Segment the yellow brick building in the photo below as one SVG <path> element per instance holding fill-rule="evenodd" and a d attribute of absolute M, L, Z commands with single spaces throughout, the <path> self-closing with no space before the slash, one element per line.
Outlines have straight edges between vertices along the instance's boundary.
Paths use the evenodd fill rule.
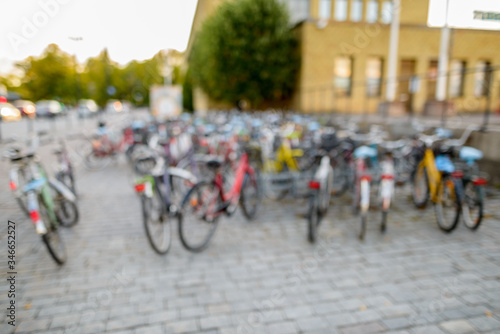
<path fill-rule="evenodd" d="M 391 0 L 281 0 L 287 3 L 300 42 L 301 58 L 302 63 L 295 93 L 289 107 L 302 112 L 324 112 L 375 113 L 384 100 L 386 85 L 386 69 L 389 47 L 390 24 L 394 10 Z M 436 81 L 441 29 L 428 26 L 429 0 L 401 0 L 399 43 L 397 67 L 398 84 L 396 100 L 402 102 L 408 112 L 423 113 L 427 102 L 435 99 Z M 481 112 L 489 105 L 493 109 L 497 109 L 500 91 L 497 73 L 485 71 L 500 64 L 500 32 L 488 30 L 453 29 L 451 36 L 447 98 L 458 112 Z M 190 50 L 194 35 L 205 18 L 212 13 L 223 0 L 199 0 L 194 19 L 187 54 Z M 214 106 L 198 88 L 194 95 L 196 109 L 207 109 Z"/>

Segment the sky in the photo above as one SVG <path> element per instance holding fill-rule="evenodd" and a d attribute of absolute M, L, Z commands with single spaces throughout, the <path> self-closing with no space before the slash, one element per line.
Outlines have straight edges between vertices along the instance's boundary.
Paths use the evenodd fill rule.
<path fill-rule="evenodd" d="M 0 73 L 8 72 L 14 62 L 33 55 L 39 55 L 48 44 L 56 42 L 64 51 L 77 56 L 78 61 L 82 62 L 97 55 L 107 46 L 111 59 L 123 65 L 133 59 L 140 60 L 149 59 L 161 49 L 175 49 L 182 51 L 186 49 L 197 1 L 198 0 L 0 0 Z"/>
<path fill-rule="evenodd" d="M 183 52 L 187 45 L 197 0 L 0 0 L 0 75 L 10 71 L 14 62 L 33 55 L 40 55 L 43 49 L 50 43 L 57 43 L 64 51 L 77 56 L 78 61 L 83 62 L 88 58 L 97 55 L 107 46 L 111 59 L 123 65 L 133 59 L 140 60 L 149 59 L 160 50 L 172 48 Z M 457 27 L 469 27 L 495 29 L 500 29 L 500 21 L 493 22 L 473 20 L 472 16 L 473 10 L 486 10 L 500 12 L 500 0 L 450 0 L 449 25 Z M 444 23 L 446 0 L 431 0 L 428 23 L 432 26 L 439 26 Z"/>

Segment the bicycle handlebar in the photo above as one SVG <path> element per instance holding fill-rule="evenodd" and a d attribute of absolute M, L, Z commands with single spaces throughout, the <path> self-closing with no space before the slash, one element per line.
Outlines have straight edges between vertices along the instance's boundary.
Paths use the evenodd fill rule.
<path fill-rule="evenodd" d="M 480 130 L 480 127 L 474 124 L 470 124 L 464 131 L 462 135 L 459 139 L 450 139 L 446 141 L 446 144 L 453 147 L 457 147 L 464 146 L 466 142 L 472 133 L 472 132 Z"/>

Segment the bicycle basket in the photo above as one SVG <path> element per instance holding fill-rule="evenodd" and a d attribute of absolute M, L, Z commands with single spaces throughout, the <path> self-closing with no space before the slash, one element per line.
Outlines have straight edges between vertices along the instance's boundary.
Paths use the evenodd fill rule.
<path fill-rule="evenodd" d="M 320 148 L 327 151 L 331 151 L 339 145 L 339 141 L 338 138 L 335 133 L 331 133 L 329 134 L 323 134 L 321 137 L 321 143 Z"/>

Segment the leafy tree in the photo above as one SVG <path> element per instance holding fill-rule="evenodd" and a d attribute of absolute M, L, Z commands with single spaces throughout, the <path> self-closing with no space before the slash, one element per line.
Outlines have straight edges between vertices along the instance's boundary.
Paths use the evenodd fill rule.
<path fill-rule="evenodd" d="M 76 66 L 73 57 L 63 51 L 55 44 L 50 44 L 44 51 L 40 57 L 29 57 L 15 65 L 23 72 L 21 82 L 22 84 L 17 91 L 23 96 L 28 99 L 36 101 L 43 99 L 57 99 L 65 103 L 74 103 L 75 83 Z"/>
<path fill-rule="evenodd" d="M 284 5 L 275 0 L 242 0 L 224 2 L 212 16 L 205 21 L 196 38 L 189 61 L 192 70 L 193 82 L 199 85 L 211 98 L 236 104 L 239 100 L 248 100 L 255 108 L 265 102 L 283 100 L 290 96 L 293 89 L 298 68 L 300 63 L 297 40 L 290 28 L 288 13 Z"/>
<path fill-rule="evenodd" d="M 105 48 L 98 56 L 88 59 L 78 72 L 78 65 L 75 58 L 64 52 L 55 44 L 50 44 L 39 57 L 29 57 L 15 65 L 22 71 L 19 79 L 13 73 L 0 78 L 0 85 L 4 86 L 10 91 L 14 91 L 20 94 L 23 98 L 35 101 L 42 99 L 56 99 L 65 103 L 74 104 L 81 98 L 87 98 L 95 100 L 100 106 L 104 106 L 109 99 L 128 100 L 137 105 L 149 105 L 149 91 L 152 85 L 163 84 L 161 69 L 165 60 L 160 51 L 150 59 L 143 61 L 131 61 L 125 66 L 121 66 L 110 59 L 108 52 Z M 177 65 L 172 72 L 173 84 L 182 84 L 183 80 L 180 69 Z"/>
<path fill-rule="evenodd" d="M 183 104 L 183 108 L 188 111 L 192 111 L 194 110 L 193 103 L 193 94 L 192 77 L 191 70 L 189 67 L 188 69 L 185 76 L 183 86 L 182 84 Z"/>

